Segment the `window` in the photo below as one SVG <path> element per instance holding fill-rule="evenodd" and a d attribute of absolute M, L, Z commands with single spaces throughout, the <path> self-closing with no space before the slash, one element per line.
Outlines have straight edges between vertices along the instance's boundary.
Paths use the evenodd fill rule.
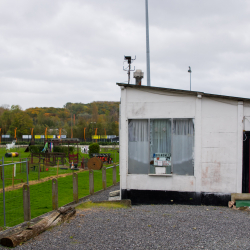
<path fill-rule="evenodd" d="M 193 155 L 194 147 L 194 124 L 193 119 L 152 119 L 148 120 L 129 120 L 128 131 L 129 138 L 128 153 L 128 174 L 152 174 L 161 175 L 172 174 L 172 173 L 180 175 L 194 175 L 194 169 Z"/>
<path fill-rule="evenodd" d="M 154 174 L 171 174 L 171 119 L 152 119 L 154 120 L 150 120 L 150 169 L 149 173 Z"/>
<path fill-rule="evenodd" d="M 193 119 L 174 119 L 173 122 L 173 160 L 172 158 L 173 166 L 173 173 L 181 175 L 194 175 L 194 164 L 193 160 L 194 144 L 194 128 Z"/>
<path fill-rule="evenodd" d="M 128 173 L 131 174 L 148 174 L 148 170 L 149 162 L 148 158 L 149 156 L 149 147 L 148 124 L 148 120 L 129 120 L 128 127 L 128 134 L 129 138 L 128 143 Z"/>

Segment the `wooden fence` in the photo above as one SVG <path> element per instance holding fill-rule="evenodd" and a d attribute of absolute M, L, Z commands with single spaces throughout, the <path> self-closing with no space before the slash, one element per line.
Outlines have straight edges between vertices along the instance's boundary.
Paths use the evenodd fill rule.
<path fill-rule="evenodd" d="M 31 219 L 30 198 L 30 191 L 29 186 L 30 185 L 27 184 L 23 185 L 23 203 L 24 217 L 24 221 L 30 221 Z M 102 182 L 103 190 L 106 190 L 107 188 L 106 173 L 106 169 L 112 168 L 113 170 L 112 174 L 113 184 L 114 186 L 117 182 L 116 173 L 116 169 L 117 167 L 115 163 L 113 166 L 109 167 L 106 168 L 105 165 L 102 169 Z M 55 177 L 52 180 L 52 206 L 53 210 L 59 209 L 58 208 L 58 181 Z M 78 175 L 77 173 L 73 173 L 72 177 L 73 185 L 73 191 L 72 195 L 74 204 L 79 202 L 78 191 Z M 89 170 L 89 189 L 90 195 L 94 195 L 94 172 L 93 170 Z"/>

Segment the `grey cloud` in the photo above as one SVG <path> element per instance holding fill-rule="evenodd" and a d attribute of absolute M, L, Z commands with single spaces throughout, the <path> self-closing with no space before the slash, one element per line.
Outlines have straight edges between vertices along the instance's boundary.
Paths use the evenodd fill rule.
<path fill-rule="evenodd" d="M 89 1 L 85 0 L 57 0 L 53 1 L 43 0 L 11 0 L 0 2 L 0 78 L 1 90 L 0 95 L 1 103 L 19 104 L 24 108 L 35 106 L 54 106 L 59 107 L 68 102 L 89 102 L 99 100 L 120 100 L 120 90 L 114 83 L 127 81 L 127 75 L 123 68 L 123 55 L 137 56 L 137 60 L 131 65 L 146 71 L 145 30 L 145 0 L 132 1 L 102 0 Z M 223 0 L 219 1 L 182 1 L 149 0 L 151 75 L 152 85 L 182 89 L 189 89 L 189 75 L 187 71 L 189 64 L 192 68 L 192 89 L 219 94 L 249 96 L 248 85 L 249 74 L 248 66 L 250 62 L 249 55 L 250 51 L 249 20 L 250 4 L 246 1 Z M 146 84 L 146 76 L 142 83 Z"/>

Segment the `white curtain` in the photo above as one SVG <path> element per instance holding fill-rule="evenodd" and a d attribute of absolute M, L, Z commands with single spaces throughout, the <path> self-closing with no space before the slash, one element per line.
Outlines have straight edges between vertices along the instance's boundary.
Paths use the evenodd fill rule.
<path fill-rule="evenodd" d="M 135 120 L 129 120 L 128 129 L 128 135 L 129 139 L 128 146 L 128 173 L 131 174 L 148 174 L 149 164 L 149 146 L 148 125 L 148 120 L 139 120 L 133 119 Z"/>
<path fill-rule="evenodd" d="M 173 158 L 172 156 L 173 171 L 175 174 L 184 175 L 193 175 L 194 173 L 193 153 L 194 151 L 194 124 L 193 119 L 174 119 L 173 122 Z"/>
<path fill-rule="evenodd" d="M 156 153 L 171 153 L 171 119 L 155 119 L 150 121 L 150 135 L 151 140 L 150 145 L 150 159 L 153 160 L 155 152 Z"/>

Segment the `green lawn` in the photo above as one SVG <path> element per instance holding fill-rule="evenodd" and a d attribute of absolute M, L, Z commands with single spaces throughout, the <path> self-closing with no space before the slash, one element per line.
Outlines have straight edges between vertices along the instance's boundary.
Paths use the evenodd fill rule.
<path fill-rule="evenodd" d="M 23 182 L 27 182 L 26 165 L 26 163 L 18 164 L 20 163 L 16 164 L 16 176 L 14 182 L 14 184 L 18 184 Z M 13 185 L 12 184 L 13 165 L 8 165 L 10 166 L 5 166 L 5 187 Z M 24 152 L 25 148 L 18 148 L 14 149 L 11 149 L 11 152 L 17 152 L 19 153 L 19 157 L 14 157 L 13 160 L 15 162 L 20 162 L 21 157 L 24 161 L 24 159 L 30 157 L 30 153 L 26 153 Z M 50 176 L 54 176 L 57 175 L 57 167 L 51 167 L 47 169 L 44 167 L 43 171 L 40 172 L 40 179 Z M 113 160 L 113 162 L 119 162 L 119 154 L 117 150 L 109 149 L 102 149 L 100 153 L 110 153 Z M 38 169 L 36 168 L 34 172 L 34 170 L 30 168 L 28 177 L 29 181 L 34 180 L 38 180 L 39 175 L 38 173 Z M 64 170 L 59 168 L 58 175 L 72 172 L 70 169 Z M 6 149 L 4 148 L 0 148 L 0 160 L 2 160 L 2 158 L 5 154 L 6 153 Z M 79 156 L 79 161 L 81 161 L 82 157 L 87 158 L 89 158 L 88 154 L 84 154 L 80 153 Z M 12 158 L 10 158 L 4 157 L 4 163 L 12 163 Z M 2 173 L 0 173 L 1 178 L 0 179 L 0 188 L 2 188 Z M 67 157 L 67 162 L 68 162 L 68 158 Z M 65 165 L 68 166 L 68 163 Z"/>
<path fill-rule="evenodd" d="M 46 182 L 30 186 L 31 217 L 34 218 L 52 210 L 52 184 L 51 180 Z M 22 222 L 23 222 L 23 212 L 22 193 L 22 189 L 10 191 L 5 193 L 6 203 L 6 222 L 7 226 L 13 226 Z M 58 198 L 59 206 L 62 206 L 68 203 L 73 201 L 73 188 L 72 175 L 66 177 L 58 178 Z M 78 188 L 79 198 L 89 195 L 89 171 L 78 173 Z M 102 171 L 101 170 L 97 171 L 94 171 L 94 178 L 95 192 L 102 189 Z M 108 169 L 106 173 L 107 181 L 107 187 L 112 185 L 112 169 Z M 0 201 L 0 226 L 3 226 L 3 198 L 1 194 Z M 119 169 L 117 166 L 117 181 L 120 181 L 119 174 Z"/>

